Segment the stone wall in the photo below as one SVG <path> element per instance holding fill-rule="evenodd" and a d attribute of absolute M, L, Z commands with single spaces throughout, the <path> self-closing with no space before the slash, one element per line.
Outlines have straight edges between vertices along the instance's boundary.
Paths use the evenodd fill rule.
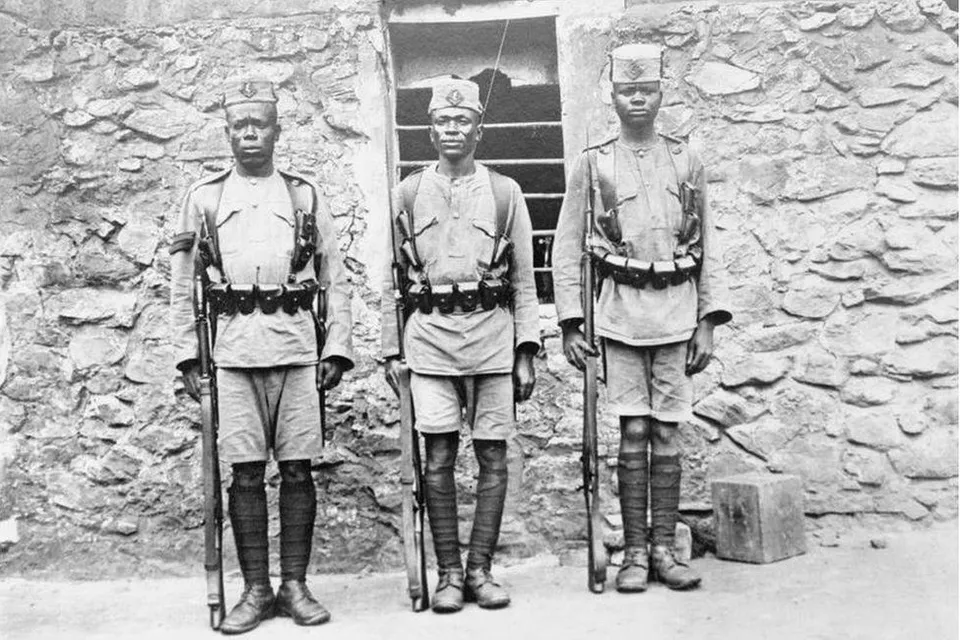
<path fill-rule="evenodd" d="M 0 541 L 3 572 L 54 572 L 87 575 L 196 571 L 202 549 L 197 411 L 174 380 L 166 338 L 167 240 L 180 197 L 190 181 L 230 162 L 214 97 L 223 79 L 251 65 L 280 82 L 281 161 L 314 175 L 333 204 L 353 281 L 359 366 L 329 399 L 330 448 L 314 469 L 321 495 L 314 561 L 319 570 L 399 568 L 396 407 L 374 361 L 379 331 L 375 285 L 384 198 L 382 85 L 378 55 L 384 44 L 377 2 L 297 3 L 287 12 L 268 2 L 256 16 L 227 1 L 217 16 L 175 2 L 155 18 L 129 10 L 102 26 L 47 24 L 0 12 L 0 216 L 0 523 L 16 523 L 20 542 Z M 937 0 L 895 2 L 641 4 L 628 11 L 563 8 L 557 24 L 568 158 L 589 138 L 596 140 L 613 121 L 602 80 L 605 50 L 639 37 L 667 45 L 664 130 L 688 136 L 710 169 L 710 201 L 717 213 L 736 322 L 717 331 L 718 359 L 697 381 L 696 420 L 683 426 L 685 514 L 705 533 L 711 477 L 748 469 L 799 474 L 804 478 L 810 527 L 818 534 L 855 519 L 876 526 L 956 517 L 957 433 L 957 16 Z M 547 551 L 581 557 L 585 528 L 579 485 L 579 381 L 562 358 L 550 307 L 543 308 L 545 346 L 534 399 L 519 408 L 520 430 L 510 449 L 511 482 L 501 546 L 509 559 Z M 616 429 L 611 416 L 603 416 L 604 498 L 612 550 L 620 544 L 615 482 Z M 476 469 L 466 443 L 460 482 L 465 533 Z M 63 16 L 81 4 L 58 3 Z"/>

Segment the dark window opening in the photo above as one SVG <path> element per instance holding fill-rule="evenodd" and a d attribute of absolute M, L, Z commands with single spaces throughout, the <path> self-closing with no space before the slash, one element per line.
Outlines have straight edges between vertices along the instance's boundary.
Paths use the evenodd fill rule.
<path fill-rule="evenodd" d="M 541 302 L 552 302 L 551 247 L 565 185 L 560 87 L 558 83 L 555 23 L 552 17 L 510 21 L 504 40 L 499 69 L 493 71 L 504 28 L 504 21 L 391 25 L 390 34 L 396 81 L 396 128 L 398 137 L 401 177 L 406 177 L 413 169 L 435 162 L 437 155 L 429 140 L 427 107 L 431 96 L 431 81 L 441 77 L 456 76 L 473 80 L 479 84 L 481 101 L 490 95 L 484 118 L 484 133 L 475 157 L 491 168 L 516 180 L 524 192 L 534 231 L 534 265 L 538 296 Z"/>

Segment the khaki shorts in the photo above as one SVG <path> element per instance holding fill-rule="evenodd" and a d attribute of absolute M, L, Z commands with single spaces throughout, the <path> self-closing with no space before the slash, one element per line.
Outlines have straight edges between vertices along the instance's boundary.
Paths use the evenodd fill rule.
<path fill-rule="evenodd" d="M 628 345 L 614 340 L 604 339 L 604 348 L 608 409 L 619 416 L 650 416 L 661 422 L 681 422 L 690 419 L 693 391 L 692 380 L 685 372 L 687 342 L 641 347 Z"/>
<path fill-rule="evenodd" d="M 472 438 L 476 440 L 505 440 L 514 431 L 516 422 L 512 374 L 493 374 L 470 376 L 443 376 L 423 375 L 411 372 L 411 389 L 416 419 L 416 429 L 422 433 L 436 434 L 458 432 L 465 421 L 472 429 Z"/>
<path fill-rule="evenodd" d="M 221 460 L 232 464 L 236 463 L 268 460 L 271 448 L 277 461 L 320 457 L 322 450 L 319 413 L 319 398 L 316 386 L 316 365 L 256 369 L 218 369 L 217 374 L 219 420 L 218 448 Z"/>

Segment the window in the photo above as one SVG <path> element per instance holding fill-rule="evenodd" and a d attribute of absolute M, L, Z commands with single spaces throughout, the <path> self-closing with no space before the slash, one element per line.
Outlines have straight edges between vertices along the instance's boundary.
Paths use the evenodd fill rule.
<path fill-rule="evenodd" d="M 550 17 L 476 22 L 438 23 L 392 23 L 389 29 L 396 88 L 396 126 L 399 148 L 401 177 L 436 160 L 436 152 L 429 141 L 427 108 L 434 79 L 452 76 L 471 79 L 479 84 L 482 102 L 490 92 L 484 118 L 484 134 L 475 157 L 495 170 L 516 180 L 524 192 L 534 230 L 534 259 L 538 296 L 541 302 L 553 302 L 550 252 L 565 185 L 560 88 L 558 83 L 555 20 Z M 494 70 L 502 42 L 499 66 Z"/>

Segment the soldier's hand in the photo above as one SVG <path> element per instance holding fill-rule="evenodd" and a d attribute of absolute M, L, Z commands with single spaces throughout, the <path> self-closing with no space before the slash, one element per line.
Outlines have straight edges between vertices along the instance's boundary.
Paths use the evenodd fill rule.
<path fill-rule="evenodd" d="M 344 369 L 343 365 L 338 358 L 333 357 L 322 360 L 318 366 L 317 377 L 317 386 L 318 390 L 329 390 L 335 387 L 340 382 Z"/>
<path fill-rule="evenodd" d="M 688 376 L 698 373 L 704 369 L 708 364 L 713 352 L 713 331 L 714 325 L 710 320 L 704 319 L 699 322 L 697 327 L 687 346 L 687 351 L 685 371 Z"/>
<path fill-rule="evenodd" d="M 400 359 L 396 357 L 386 358 L 384 365 L 384 374 L 387 382 L 394 392 L 399 398 L 399 385 Z"/>
<path fill-rule="evenodd" d="M 185 390 L 190 397 L 196 401 L 200 402 L 200 366 L 198 362 L 190 365 L 182 371 L 182 379 L 184 384 Z"/>
<path fill-rule="evenodd" d="M 582 331 L 576 326 L 569 325 L 563 328 L 563 352 L 568 362 L 580 371 L 584 370 L 587 357 L 591 356 L 595 357 L 599 355 L 596 349 L 588 343 Z"/>
<path fill-rule="evenodd" d="M 527 400 L 532 393 L 535 383 L 535 370 L 533 362 L 533 354 L 526 352 L 518 351 L 515 357 L 515 361 L 513 371 L 514 393 L 514 398 L 515 402 L 523 402 Z"/>

